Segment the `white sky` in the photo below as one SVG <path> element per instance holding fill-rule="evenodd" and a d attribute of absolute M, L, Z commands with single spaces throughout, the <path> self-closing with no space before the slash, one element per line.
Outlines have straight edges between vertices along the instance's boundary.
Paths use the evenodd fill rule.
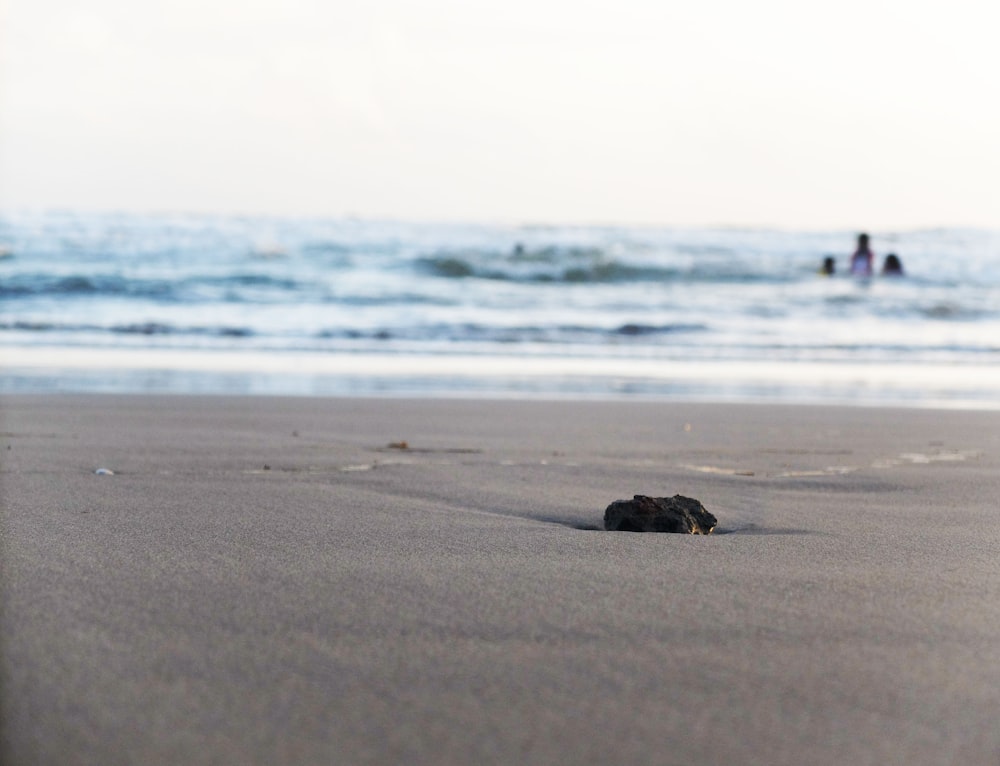
<path fill-rule="evenodd" d="M 544 222 L 772 225 L 786 227 L 896 228 L 950 225 L 1000 225 L 1000 2 L 987 0 L 487 0 L 0 0 L 0 207 L 384 216 L 415 219 Z"/>

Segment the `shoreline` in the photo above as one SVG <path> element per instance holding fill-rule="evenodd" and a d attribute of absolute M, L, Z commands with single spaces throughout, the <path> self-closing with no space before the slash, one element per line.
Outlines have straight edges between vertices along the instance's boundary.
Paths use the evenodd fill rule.
<path fill-rule="evenodd" d="M 993 722 L 1000 702 L 1000 539 L 995 498 L 1000 490 L 1000 413 L 888 408 L 643 402 L 218 396 L 1 394 L 0 754 L 5 762 L 123 762 L 572 763 L 993 764 L 1000 755 L 1000 737 Z M 595 531 L 609 502 L 638 493 L 697 497 L 720 521 L 708 537 Z"/>
<path fill-rule="evenodd" d="M 125 348 L 25 347 L 0 345 L 0 395 L 42 392 L 119 394 L 123 393 L 365 397 L 369 396 L 500 399 L 525 397 L 543 399 L 593 399 L 829 405 L 834 406 L 900 406 L 918 408 L 1000 411 L 1000 364 L 809 361 L 681 360 L 630 356 L 446 353 L 399 351 L 300 352 Z"/>

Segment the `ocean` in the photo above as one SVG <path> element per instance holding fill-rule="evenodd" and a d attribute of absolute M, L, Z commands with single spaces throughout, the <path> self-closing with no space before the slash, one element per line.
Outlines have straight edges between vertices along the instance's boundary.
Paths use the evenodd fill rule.
<path fill-rule="evenodd" d="M 48 212 L 0 214 L 0 391 L 559 398 L 563 397 L 1000 408 L 1000 231 L 957 228 L 870 232 L 878 266 L 889 251 L 900 255 L 906 276 L 857 279 L 845 274 L 857 232 L 760 229 L 411 223 L 397 221 Z M 827 278 L 817 273 L 824 256 L 835 257 L 839 273 Z"/>

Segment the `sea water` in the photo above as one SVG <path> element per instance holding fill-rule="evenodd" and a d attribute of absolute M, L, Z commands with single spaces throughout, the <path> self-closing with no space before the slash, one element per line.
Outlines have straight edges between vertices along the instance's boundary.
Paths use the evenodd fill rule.
<path fill-rule="evenodd" d="M 857 232 L 716 228 L 459 224 L 337 219 L 55 213 L 0 214 L 0 390 L 537 397 L 633 397 L 673 399 L 1000 407 L 1000 231 L 965 229 L 870 232 L 878 266 L 889 251 L 903 259 L 905 277 L 852 278 L 845 273 Z M 839 273 L 827 278 L 817 273 L 824 256 L 835 257 Z"/>

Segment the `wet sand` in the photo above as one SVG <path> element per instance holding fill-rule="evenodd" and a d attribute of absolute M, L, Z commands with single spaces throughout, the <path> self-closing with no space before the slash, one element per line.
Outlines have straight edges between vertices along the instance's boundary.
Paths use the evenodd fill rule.
<path fill-rule="evenodd" d="M 0 759 L 6 764 L 312 763 L 989 764 L 1000 759 L 1000 413 L 719 405 L 51 395 L 0 397 L 1 580 Z M 600 532 L 606 504 L 636 494 L 695 496 L 720 519 L 712 537 Z"/>

